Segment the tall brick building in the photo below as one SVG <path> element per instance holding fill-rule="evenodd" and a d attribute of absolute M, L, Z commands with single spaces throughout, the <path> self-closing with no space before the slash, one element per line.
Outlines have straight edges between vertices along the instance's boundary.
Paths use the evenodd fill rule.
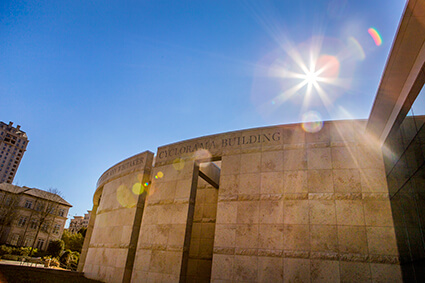
<path fill-rule="evenodd" d="M 20 129 L 20 125 L 17 125 L 17 127 L 13 127 L 13 123 L 5 124 L 4 122 L 0 122 L 0 183 L 6 182 L 7 183 L 12 183 L 29 141 L 27 136 L 25 132 Z"/>

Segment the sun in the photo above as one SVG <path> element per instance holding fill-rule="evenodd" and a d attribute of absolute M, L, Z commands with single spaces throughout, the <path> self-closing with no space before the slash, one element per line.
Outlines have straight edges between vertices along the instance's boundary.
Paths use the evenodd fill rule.
<path fill-rule="evenodd" d="M 318 74 L 316 72 L 312 71 L 309 71 L 305 73 L 304 78 L 303 84 L 312 85 L 316 84 L 318 82 L 319 78 Z"/>

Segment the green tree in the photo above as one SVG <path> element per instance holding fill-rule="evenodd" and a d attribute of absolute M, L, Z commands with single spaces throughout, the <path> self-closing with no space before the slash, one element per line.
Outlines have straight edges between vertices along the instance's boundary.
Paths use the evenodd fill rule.
<path fill-rule="evenodd" d="M 65 245 L 65 249 L 69 249 L 71 251 L 75 251 L 81 253 L 82 247 L 84 242 L 84 238 L 82 234 L 80 233 L 72 234 L 69 232 L 65 230 L 62 236 L 62 240 L 64 241 Z"/>
<path fill-rule="evenodd" d="M 64 249 L 65 245 L 64 241 L 62 240 L 53 240 L 49 245 L 47 250 L 48 254 L 52 256 L 53 257 L 58 257 Z"/>
<path fill-rule="evenodd" d="M 85 227 L 81 227 L 83 228 L 79 229 L 78 233 L 80 233 L 83 237 L 84 238 L 85 238 L 87 230 L 87 228 Z"/>

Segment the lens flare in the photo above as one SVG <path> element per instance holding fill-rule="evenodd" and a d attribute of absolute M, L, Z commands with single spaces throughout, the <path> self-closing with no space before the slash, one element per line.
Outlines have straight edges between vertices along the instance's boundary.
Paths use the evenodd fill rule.
<path fill-rule="evenodd" d="M 208 150 L 204 149 L 198 149 L 194 154 L 194 159 L 197 160 L 201 160 L 199 159 L 205 160 L 205 159 L 209 161 L 212 157 L 212 155 Z"/>
<path fill-rule="evenodd" d="M 173 165 L 174 169 L 179 171 L 183 169 L 185 165 L 185 161 L 183 159 L 177 158 L 173 161 Z"/>
<path fill-rule="evenodd" d="M 291 119 L 313 109 L 323 109 L 330 114 L 334 112 L 337 99 L 346 92 L 351 86 L 355 66 L 364 56 L 362 49 L 354 40 L 347 43 L 335 38 L 330 38 L 322 36 L 314 36 L 304 42 L 297 44 L 285 37 L 281 40 L 280 48 L 268 54 L 258 63 L 252 87 L 251 100 L 264 119 L 274 122 L 284 119 Z"/>
<path fill-rule="evenodd" d="M 377 46 L 380 46 L 382 43 L 382 38 L 381 36 L 375 28 L 369 28 L 368 31 L 369 35 L 370 34 L 374 41 Z"/>
<path fill-rule="evenodd" d="M 139 195 L 143 193 L 144 191 L 144 189 L 141 183 L 138 182 L 136 183 L 132 186 L 132 191 L 135 195 Z"/>
<path fill-rule="evenodd" d="M 149 186 L 150 183 L 148 182 L 146 182 L 142 185 L 146 187 Z"/>
<path fill-rule="evenodd" d="M 164 176 L 163 172 L 159 171 L 156 176 L 158 176 L 158 178 L 162 178 Z"/>
<path fill-rule="evenodd" d="M 321 117 L 319 113 L 314 111 L 310 111 L 304 114 L 303 114 L 302 118 L 303 124 L 302 122 L 302 127 L 306 132 L 313 133 L 319 132 L 322 128 L 323 126 L 323 122 Z"/>
<path fill-rule="evenodd" d="M 125 207 L 130 208 L 134 207 L 136 204 L 136 198 L 135 196 L 128 187 L 124 185 L 120 185 L 117 190 L 116 196 L 117 198 L 117 200 L 121 206 Z"/>

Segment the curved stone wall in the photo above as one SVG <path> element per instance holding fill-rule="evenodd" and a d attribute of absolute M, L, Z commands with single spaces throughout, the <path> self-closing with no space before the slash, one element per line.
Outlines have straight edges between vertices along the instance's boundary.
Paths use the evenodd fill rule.
<path fill-rule="evenodd" d="M 109 170 L 102 175 L 95 195 L 102 195 L 84 270 L 90 277 L 111 282 L 136 282 L 147 281 L 176 282 L 225 281 L 284 282 L 301 281 L 353 281 L 357 282 L 378 281 L 401 281 L 401 276 L 385 173 L 379 144 L 364 133 L 365 121 L 335 121 L 326 123 L 316 132 L 306 132 L 301 124 L 285 125 L 239 131 L 202 137 L 159 147 L 146 190 L 139 234 L 133 231 L 134 257 L 119 254 L 120 245 L 128 246 L 129 241 L 121 242 L 123 235 L 103 238 L 103 234 L 113 235 L 114 228 L 123 230 L 130 225 L 116 199 L 107 196 L 106 189 L 116 194 L 122 182 L 131 184 L 136 172 L 114 178 L 119 174 L 132 170 L 130 159 L 120 164 L 121 170 Z M 214 162 L 220 169 L 219 182 L 206 183 L 208 172 L 204 171 L 203 163 Z M 132 265 L 132 271 L 123 275 L 125 260 L 127 269 Z M 98 220 L 103 213 L 105 220 Z"/>

